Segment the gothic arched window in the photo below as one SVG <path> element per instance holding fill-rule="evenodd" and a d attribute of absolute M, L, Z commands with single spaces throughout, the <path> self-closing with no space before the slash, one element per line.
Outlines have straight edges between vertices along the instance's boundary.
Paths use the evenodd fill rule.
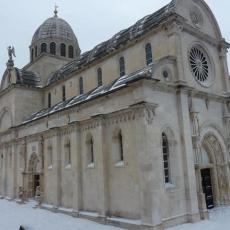
<path fill-rule="evenodd" d="M 66 165 L 71 165 L 71 154 L 70 141 L 68 141 L 67 143 L 66 141 L 65 148 L 65 165 L 68 166 Z"/>
<path fill-rule="evenodd" d="M 42 43 L 41 46 L 41 53 L 43 53 L 47 52 L 47 44 L 46 43 Z"/>
<path fill-rule="evenodd" d="M 97 80 L 98 86 L 101 86 L 102 84 L 102 70 L 103 69 L 99 68 L 97 70 Z"/>
<path fill-rule="evenodd" d="M 119 161 L 124 161 L 124 157 L 123 146 L 123 137 L 121 131 L 120 131 L 118 135 L 118 139 L 119 149 Z"/>
<path fill-rule="evenodd" d="M 152 48 L 150 43 L 149 43 L 148 44 L 147 43 L 145 47 L 146 61 L 147 66 L 148 65 L 152 63 Z"/>
<path fill-rule="evenodd" d="M 120 77 L 121 77 L 125 75 L 125 61 L 124 57 L 121 57 L 119 60 L 119 65 L 120 73 Z"/>
<path fill-rule="evenodd" d="M 167 137 L 165 133 L 162 133 L 162 143 L 163 159 L 164 171 L 165 183 L 169 183 L 170 182 L 170 178 L 169 161 L 169 146 Z"/>
<path fill-rule="evenodd" d="M 63 42 L 60 47 L 61 56 L 65 56 L 64 57 L 66 56 L 66 46 Z"/>
<path fill-rule="evenodd" d="M 56 44 L 53 42 L 51 42 L 50 45 L 50 52 L 52 55 L 56 55 Z"/>
<path fill-rule="evenodd" d="M 66 89 L 64 84 L 62 87 L 62 100 L 65 101 L 66 99 Z"/>
<path fill-rule="evenodd" d="M 72 45 L 71 44 L 68 48 L 68 56 L 69 58 L 73 58 L 74 56 L 74 50 Z"/>
<path fill-rule="evenodd" d="M 52 107 L 51 106 L 51 93 L 48 93 L 48 108 Z"/>
<path fill-rule="evenodd" d="M 83 79 L 81 76 L 79 79 L 79 93 L 82 94 L 84 93 L 84 89 L 83 86 L 84 88 L 83 83 Z"/>
<path fill-rule="evenodd" d="M 87 148 L 87 163 L 88 167 L 93 167 L 94 161 L 95 163 L 94 148 L 94 144 L 93 137 L 91 135 L 87 138 L 86 142 Z"/>

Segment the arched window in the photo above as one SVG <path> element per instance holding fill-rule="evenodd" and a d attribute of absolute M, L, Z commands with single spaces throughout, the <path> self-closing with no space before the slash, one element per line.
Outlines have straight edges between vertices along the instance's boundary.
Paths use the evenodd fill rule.
<path fill-rule="evenodd" d="M 79 79 L 79 94 L 83 94 L 84 92 L 83 83 L 83 79 L 81 76 Z"/>
<path fill-rule="evenodd" d="M 41 53 L 43 53 L 47 52 L 47 44 L 46 43 L 42 43 L 41 46 Z"/>
<path fill-rule="evenodd" d="M 71 165 L 71 153 L 70 142 L 68 141 L 65 145 L 65 163 L 66 167 L 67 165 Z"/>
<path fill-rule="evenodd" d="M 66 46 L 63 42 L 60 47 L 61 56 L 65 56 L 64 57 L 66 56 Z"/>
<path fill-rule="evenodd" d="M 165 133 L 162 133 L 162 145 L 163 157 L 164 171 L 165 183 L 169 183 L 170 182 L 170 178 L 169 163 L 169 146 L 167 137 Z"/>
<path fill-rule="evenodd" d="M 74 50 L 72 45 L 71 44 L 68 48 L 68 56 L 69 58 L 73 58 L 74 56 Z"/>
<path fill-rule="evenodd" d="M 33 62 L 34 58 L 34 49 L 32 49 L 31 52 L 31 62 Z"/>
<path fill-rule="evenodd" d="M 66 99 L 66 89 L 64 84 L 62 87 L 62 100 L 65 101 Z"/>
<path fill-rule="evenodd" d="M 103 69 L 99 68 L 97 70 L 97 78 L 98 86 L 101 86 L 102 84 L 102 70 Z"/>
<path fill-rule="evenodd" d="M 145 47 L 146 61 L 147 66 L 148 65 L 152 63 L 152 51 L 151 44 L 149 43 L 148 44 L 147 43 Z"/>
<path fill-rule="evenodd" d="M 87 162 L 88 166 L 93 166 L 95 160 L 94 157 L 94 144 L 93 137 L 91 136 L 89 137 L 88 137 L 86 142 L 87 148 Z"/>
<path fill-rule="evenodd" d="M 124 76 L 125 74 L 125 61 L 124 57 L 121 57 L 119 60 L 120 75 L 120 77 Z"/>
<path fill-rule="evenodd" d="M 51 93 L 48 93 L 48 108 L 52 107 L 51 106 Z"/>
<path fill-rule="evenodd" d="M 120 131 L 118 135 L 118 139 L 119 149 L 119 161 L 124 161 L 123 145 L 123 137 L 121 131 Z"/>
<path fill-rule="evenodd" d="M 35 56 L 36 58 L 38 54 L 37 50 L 38 52 L 37 47 L 38 46 L 35 46 Z"/>
<path fill-rule="evenodd" d="M 52 145 L 48 146 L 48 153 L 47 166 L 50 167 L 53 165 L 53 155 L 52 146 L 50 146 Z"/>
<path fill-rule="evenodd" d="M 52 55 L 56 55 L 56 44 L 53 42 L 51 42 L 50 45 L 50 52 Z"/>

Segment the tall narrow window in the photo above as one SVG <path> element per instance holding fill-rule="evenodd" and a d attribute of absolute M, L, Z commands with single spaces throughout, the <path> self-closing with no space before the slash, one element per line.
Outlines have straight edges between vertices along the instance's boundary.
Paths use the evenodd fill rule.
<path fill-rule="evenodd" d="M 164 171 L 165 183 L 169 183 L 170 181 L 169 165 L 169 148 L 168 141 L 167 137 L 165 133 L 162 133 L 162 143 L 163 157 Z"/>
<path fill-rule="evenodd" d="M 120 75 L 120 77 L 124 76 L 125 74 L 125 61 L 124 57 L 121 57 L 119 60 Z"/>
<path fill-rule="evenodd" d="M 87 137 L 86 142 L 86 152 L 87 150 L 86 154 L 88 155 L 86 155 L 87 159 L 86 157 L 87 163 L 87 168 L 94 168 L 95 157 L 94 154 L 94 144 L 93 137 L 91 134 Z"/>
<path fill-rule="evenodd" d="M 48 93 L 48 108 L 52 107 L 51 106 L 51 93 Z"/>
<path fill-rule="evenodd" d="M 66 99 L 66 89 L 64 84 L 62 87 L 62 100 L 65 101 Z"/>
<path fill-rule="evenodd" d="M 70 142 L 68 141 L 65 145 L 65 164 L 66 166 L 71 165 L 71 153 Z"/>
<path fill-rule="evenodd" d="M 152 51 L 151 44 L 149 43 L 148 44 L 147 43 L 145 47 L 146 61 L 147 66 L 148 65 L 152 63 Z"/>
<path fill-rule="evenodd" d="M 41 53 L 43 53 L 47 52 L 47 44 L 46 43 L 42 43 L 41 46 Z"/>
<path fill-rule="evenodd" d="M 93 142 L 93 138 L 91 138 L 90 141 L 90 163 L 94 163 L 94 149 Z"/>
<path fill-rule="evenodd" d="M 52 167 L 53 163 L 53 155 L 52 146 L 50 146 L 52 145 L 48 146 L 48 159 L 47 164 L 49 168 Z"/>
<path fill-rule="evenodd" d="M 35 46 L 35 57 L 37 57 L 38 53 L 37 46 Z"/>
<path fill-rule="evenodd" d="M 84 93 L 84 89 L 83 86 L 84 88 L 83 83 L 83 79 L 81 76 L 79 79 L 79 93 L 82 94 Z"/>
<path fill-rule="evenodd" d="M 61 56 L 65 56 L 64 57 L 66 56 L 66 46 L 63 42 L 60 47 Z"/>
<path fill-rule="evenodd" d="M 101 86 L 102 84 L 102 70 L 103 69 L 99 68 L 97 70 L 97 78 L 98 86 Z"/>
<path fill-rule="evenodd" d="M 56 44 L 53 42 L 51 42 L 50 45 L 50 53 L 54 55 L 56 54 Z"/>
<path fill-rule="evenodd" d="M 119 149 L 119 157 L 120 159 L 118 160 L 123 161 L 124 161 L 123 145 L 123 137 L 121 131 L 120 131 L 118 135 Z"/>
<path fill-rule="evenodd" d="M 69 58 L 73 58 L 74 56 L 74 50 L 72 45 L 71 44 L 68 48 L 68 56 Z"/>

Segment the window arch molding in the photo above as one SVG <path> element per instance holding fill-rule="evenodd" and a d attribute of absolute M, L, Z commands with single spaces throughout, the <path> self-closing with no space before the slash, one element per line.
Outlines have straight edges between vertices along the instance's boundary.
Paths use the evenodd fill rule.
<path fill-rule="evenodd" d="M 173 130 L 168 126 L 167 126 L 162 129 L 160 134 L 161 140 L 161 144 L 162 162 L 162 171 L 164 179 L 164 181 L 166 184 L 170 184 L 174 186 L 176 186 L 176 182 L 175 179 L 177 174 L 178 174 L 176 170 L 178 170 L 178 164 L 180 164 L 181 163 L 177 160 L 181 158 L 180 157 L 175 155 L 178 154 L 177 148 L 177 144 Z M 165 169 L 164 160 L 164 149 L 163 151 L 164 145 L 164 140 L 163 135 L 165 135 L 167 144 L 168 164 L 168 181 L 166 181 Z"/>

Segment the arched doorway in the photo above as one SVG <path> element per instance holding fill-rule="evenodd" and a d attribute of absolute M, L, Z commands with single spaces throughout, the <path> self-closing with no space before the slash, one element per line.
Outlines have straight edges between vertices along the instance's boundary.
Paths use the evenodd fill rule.
<path fill-rule="evenodd" d="M 214 134 L 208 132 L 202 139 L 200 151 L 200 155 L 198 161 L 198 166 L 197 177 L 199 189 L 203 195 L 203 201 L 198 201 L 205 203 L 207 210 L 219 205 L 227 204 L 228 200 L 228 187 L 229 189 L 226 164 L 225 163 L 226 161 L 223 149 L 220 142 Z"/>
<path fill-rule="evenodd" d="M 35 197 L 37 187 L 40 187 L 41 185 L 41 181 L 42 171 L 41 162 L 38 157 L 37 154 L 33 153 L 30 158 L 28 168 L 28 194 L 30 198 Z"/>

